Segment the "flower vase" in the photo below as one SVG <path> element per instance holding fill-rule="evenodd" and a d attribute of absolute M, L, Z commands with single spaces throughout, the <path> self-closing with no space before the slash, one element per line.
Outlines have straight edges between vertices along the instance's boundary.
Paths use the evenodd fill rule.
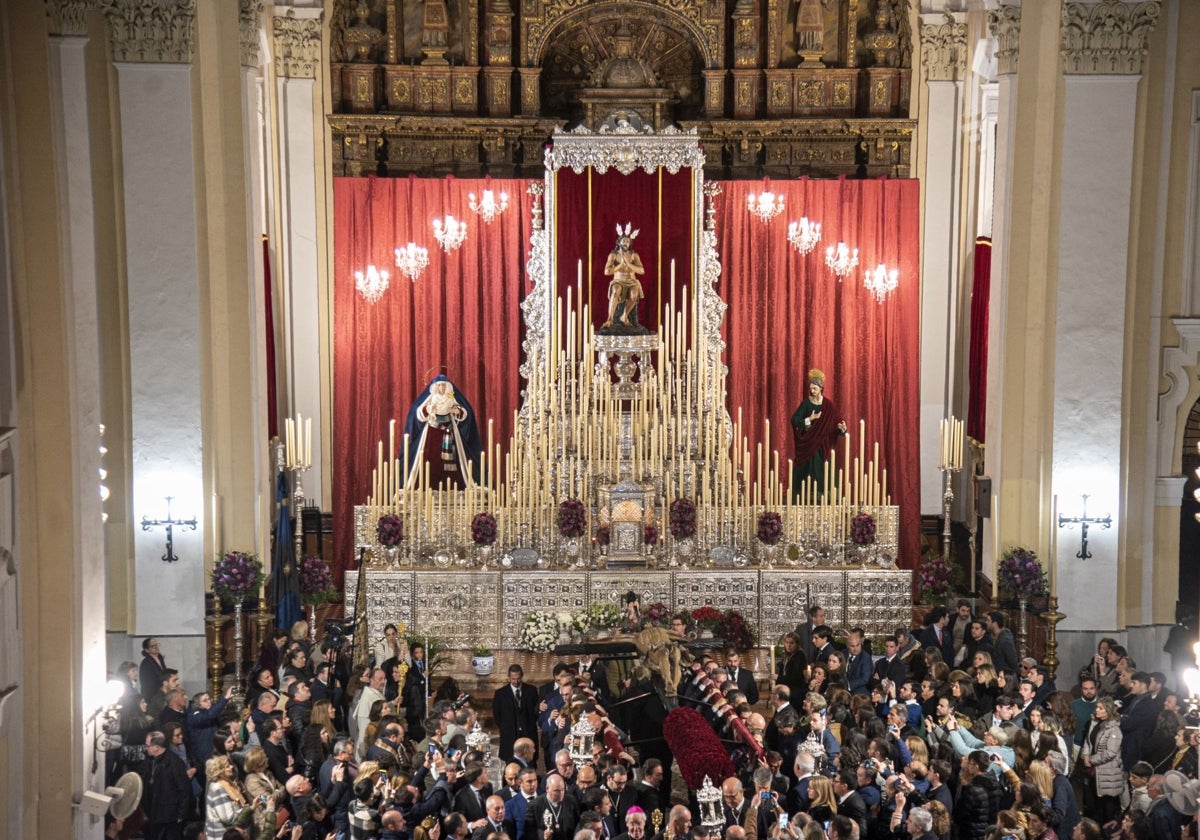
<path fill-rule="evenodd" d="M 400 550 L 398 545 L 390 545 L 385 547 L 385 554 L 387 558 L 387 563 L 388 567 L 394 569 L 399 567 L 399 562 Z"/>
<path fill-rule="evenodd" d="M 476 554 L 479 567 L 485 569 L 494 566 L 494 546 L 491 544 L 476 544 Z"/>
<path fill-rule="evenodd" d="M 571 635 L 569 630 L 565 629 L 560 629 L 558 639 L 558 645 L 569 645 L 571 642 Z"/>
<path fill-rule="evenodd" d="M 1018 602 L 1019 616 L 1019 621 L 1018 625 L 1019 633 L 1019 655 L 1023 658 L 1027 656 L 1028 625 L 1028 616 L 1027 599 L 1021 595 Z"/>
<path fill-rule="evenodd" d="M 780 547 L 779 543 L 766 543 L 762 545 L 761 556 L 761 563 L 764 567 L 771 568 L 775 567 L 779 563 Z"/>
<path fill-rule="evenodd" d="M 576 565 L 580 562 L 580 539 L 577 537 L 564 537 L 562 544 L 563 564 L 568 567 Z"/>
<path fill-rule="evenodd" d="M 694 540 L 690 537 L 681 538 L 676 541 L 675 551 L 678 564 L 680 568 L 687 568 L 695 549 Z"/>
<path fill-rule="evenodd" d="M 309 622 L 310 642 L 315 643 L 317 638 L 316 631 L 317 623 L 316 619 L 317 611 L 317 603 L 313 603 L 309 605 Z"/>
<path fill-rule="evenodd" d="M 870 558 L 873 550 L 873 546 L 869 544 L 859 544 L 856 549 L 856 551 L 862 570 L 866 570 Z"/>
<path fill-rule="evenodd" d="M 472 660 L 472 668 L 477 677 L 485 677 L 490 676 L 494 669 L 494 654 L 488 654 L 484 655 L 473 655 Z"/>

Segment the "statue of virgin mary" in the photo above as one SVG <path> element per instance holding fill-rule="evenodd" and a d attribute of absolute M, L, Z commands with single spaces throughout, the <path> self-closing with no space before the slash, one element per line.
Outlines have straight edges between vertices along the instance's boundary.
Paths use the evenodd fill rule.
<path fill-rule="evenodd" d="M 414 443 L 409 450 L 405 487 L 413 487 L 427 462 L 430 467 L 430 484 L 434 489 L 447 483 L 461 490 L 478 482 L 479 459 L 482 445 L 475 413 L 469 402 L 446 376 L 439 374 L 419 394 L 407 413 L 404 431 Z"/>

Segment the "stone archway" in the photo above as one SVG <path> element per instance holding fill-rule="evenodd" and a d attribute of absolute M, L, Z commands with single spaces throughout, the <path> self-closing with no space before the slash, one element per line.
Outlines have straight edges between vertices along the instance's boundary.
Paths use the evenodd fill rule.
<path fill-rule="evenodd" d="M 1181 466 L 1184 479 L 1180 513 L 1178 593 L 1177 599 L 1188 604 L 1200 603 L 1200 522 L 1196 519 L 1200 511 L 1200 503 L 1195 495 L 1200 488 L 1200 477 L 1196 476 L 1200 465 L 1200 399 L 1190 409 L 1184 428 Z"/>
<path fill-rule="evenodd" d="M 543 115 L 571 119 L 578 116 L 573 96 L 580 89 L 602 86 L 597 76 L 613 56 L 618 30 L 625 26 L 632 39 L 632 57 L 650 69 L 657 79 L 657 86 L 668 89 L 677 100 L 674 109 L 674 120 L 697 118 L 701 114 L 704 92 L 702 48 L 696 44 L 688 27 L 682 25 L 679 17 L 666 8 L 624 4 L 598 8 L 588 7 L 587 12 L 564 17 L 551 31 L 539 60 L 541 68 L 541 102 Z"/>

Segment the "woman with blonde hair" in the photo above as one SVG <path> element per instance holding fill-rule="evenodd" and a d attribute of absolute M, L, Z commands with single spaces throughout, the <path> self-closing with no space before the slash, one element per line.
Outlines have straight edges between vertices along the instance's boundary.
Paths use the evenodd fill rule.
<path fill-rule="evenodd" d="M 837 800 L 832 783 L 827 777 L 814 775 L 809 778 L 809 793 L 810 803 L 808 811 L 813 820 L 822 823 L 827 821 L 837 814 Z"/>
<path fill-rule="evenodd" d="M 919 761 L 927 766 L 930 759 L 928 748 L 924 740 L 918 736 L 914 735 L 910 735 L 905 738 L 905 742 L 909 749 L 911 755 L 912 761 Z"/>
<path fill-rule="evenodd" d="M 924 807 L 929 810 L 933 817 L 933 821 L 932 832 L 938 836 L 939 840 L 948 840 L 951 830 L 951 817 L 949 812 L 943 803 L 935 799 L 931 799 Z"/>
<path fill-rule="evenodd" d="M 237 781 L 235 768 L 226 755 L 217 755 L 207 761 L 205 769 L 207 778 L 205 820 L 205 832 L 206 840 L 221 840 L 227 829 L 236 825 L 241 826 L 247 825 L 251 821 L 253 812 L 245 793 Z"/>
<path fill-rule="evenodd" d="M 253 747 L 246 751 L 244 766 L 246 775 L 244 785 L 246 791 L 251 801 L 264 796 L 270 797 L 283 788 L 270 771 L 267 755 L 261 747 Z"/>
<path fill-rule="evenodd" d="M 1052 802 L 1054 794 L 1053 787 L 1053 775 L 1047 763 L 1043 761 L 1035 760 L 1030 763 L 1025 779 L 1036 786 L 1044 802 Z"/>
<path fill-rule="evenodd" d="M 1119 712 L 1113 699 L 1107 696 L 1098 698 L 1093 713 L 1093 720 L 1085 736 L 1080 756 L 1087 778 L 1087 787 L 1091 788 L 1097 798 L 1096 820 L 1103 824 L 1115 819 L 1120 811 L 1120 800 L 1127 789 L 1127 785 L 1121 755 L 1122 736 Z"/>

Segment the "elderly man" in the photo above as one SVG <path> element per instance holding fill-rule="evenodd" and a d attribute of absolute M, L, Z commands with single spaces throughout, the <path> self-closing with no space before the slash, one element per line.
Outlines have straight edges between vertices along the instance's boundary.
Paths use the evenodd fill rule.
<path fill-rule="evenodd" d="M 745 826 L 747 816 L 749 812 L 742 783 L 736 776 L 731 776 L 722 781 L 722 798 L 724 822 L 724 829 L 733 826 Z"/>
<path fill-rule="evenodd" d="M 566 796 L 566 783 L 562 775 L 552 774 L 546 778 L 544 794 L 535 798 L 529 805 L 525 818 L 523 836 L 524 840 L 572 840 L 579 820 L 579 811 L 578 804 L 574 798 Z"/>
<path fill-rule="evenodd" d="M 646 815 L 639 807 L 633 806 L 625 816 L 626 824 L 626 831 L 616 836 L 613 840 L 643 840 L 646 836 Z"/>
<path fill-rule="evenodd" d="M 515 827 L 505 828 L 505 802 L 497 795 L 488 796 L 485 803 L 485 815 L 481 823 L 476 826 L 471 835 L 471 840 L 486 840 L 493 833 L 503 832 L 507 834 L 509 830 L 515 830 Z"/>
<path fill-rule="evenodd" d="M 666 824 L 661 832 L 655 836 L 653 840 L 682 840 L 689 837 L 692 826 L 691 814 L 688 808 L 682 805 L 676 805 L 671 808 Z"/>
<path fill-rule="evenodd" d="M 909 810 L 906 827 L 910 840 L 936 840 L 937 835 L 932 832 L 933 818 L 931 811 L 921 807 L 914 807 Z"/>
<path fill-rule="evenodd" d="M 384 700 L 384 690 L 386 683 L 386 672 L 381 668 L 376 668 L 372 670 L 369 682 L 360 692 L 350 719 L 350 735 L 357 741 L 365 731 L 370 721 L 370 712 L 373 705 L 376 701 Z M 364 753 L 369 744 L 362 743 L 359 747 Z"/>
<path fill-rule="evenodd" d="M 140 771 L 143 778 L 143 795 L 141 806 L 147 817 L 145 840 L 179 840 L 182 836 L 183 822 L 192 799 L 191 781 L 183 761 L 168 749 L 167 739 L 161 731 L 153 730 L 145 737 L 146 759 Z"/>
<path fill-rule="evenodd" d="M 290 812 L 295 815 L 299 815 L 312 799 L 314 792 L 312 782 L 306 777 L 300 774 L 293 774 L 287 781 L 285 789 L 290 799 Z"/>
<path fill-rule="evenodd" d="M 1051 803 L 1051 809 L 1058 819 L 1058 830 L 1064 838 L 1071 836 L 1080 819 L 1080 813 L 1073 787 L 1067 776 L 1067 759 L 1061 752 L 1051 751 L 1047 757 L 1046 762 L 1053 774 L 1053 795 Z"/>

